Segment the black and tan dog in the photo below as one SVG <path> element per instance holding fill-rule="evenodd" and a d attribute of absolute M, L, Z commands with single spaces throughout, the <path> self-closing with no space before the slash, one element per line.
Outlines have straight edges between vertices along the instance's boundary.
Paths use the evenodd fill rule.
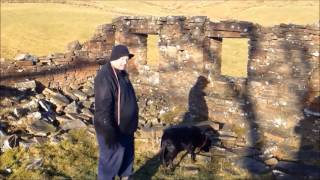
<path fill-rule="evenodd" d="M 184 126 L 180 127 L 177 127 L 169 128 L 165 130 L 161 139 L 161 143 L 160 158 L 161 162 L 164 167 L 170 167 L 170 169 L 173 169 L 173 161 L 179 152 L 186 150 L 191 156 L 192 161 L 195 161 L 196 155 L 195 151 L 197 147 L 198 148 L 202 151 L 208 152 L 211 146 L 211 141 L 203 131 L 199 128 L 195 126 Z"/>

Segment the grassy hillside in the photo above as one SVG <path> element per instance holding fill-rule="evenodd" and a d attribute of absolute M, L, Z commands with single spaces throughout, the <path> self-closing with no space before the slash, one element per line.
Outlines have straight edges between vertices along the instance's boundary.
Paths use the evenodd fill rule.
<path fill-rule="evenodd" d="M 14 57 L 17 53 L 26 52 L 37 55 L 46 55 L 52 52 L 63 52 L 67 43 L 77 39 L 83 42 L 91 37 L 97 25 L 111 22 L 112 18 L 125 15 L 151 15 L 156 16 L 179 15 L 189 16 L 200 15 L 208 16 L 212 21 L 232 19 L 250 21 L 266 26 L 275 25 L 281 23 L 310 24 L 319 21 L 319 1 L 259 1 L 230 0 L 228 1 L 73 1 L 58 1 L 61 3 L 44 3 L 47 1 L 39 1 L 43 3 L 1 3 L 1 57 L 8 58 Z M 19 1 L 22 2 L 31 2 L 29 1 Z M 244 48 L 248 47 L 239 47 L 239 49 Z"/>

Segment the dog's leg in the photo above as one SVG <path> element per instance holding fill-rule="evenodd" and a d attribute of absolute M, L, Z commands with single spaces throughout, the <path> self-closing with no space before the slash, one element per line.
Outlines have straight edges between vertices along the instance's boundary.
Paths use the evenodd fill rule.
<path fill-rule="evenodd" d="M 191 159 L 193 163 L 196 162 L 196 155 L 194 151 L 195 151 L 195 147 L 193 146 L 189 146 L 187 150 L 190 155 L 191 155 Z"/>
<path fill-rule="evenodd" d="M 160 160 L 163 166 L 166 167 L 168 166 L 168 164 L 166 156 L 166 147 L 164 146 L 162 146 L 160 152 Z"/>
<path fill-rule="evenodd" d="M 173 162 L 176 157 L 178 153 L 178 152 L 175 148 L 173 152 L 172 150 L 169 154 L 170 154 L 168 162 L 169 162 L 169 169 L 172 171 L 174 171 L 175 167 Z"/>

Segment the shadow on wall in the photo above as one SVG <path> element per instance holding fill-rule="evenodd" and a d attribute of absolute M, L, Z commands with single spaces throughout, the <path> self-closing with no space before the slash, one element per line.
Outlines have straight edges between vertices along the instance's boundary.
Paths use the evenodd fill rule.
<path fill-rule="evenodd" d="M 207 78 L 203 76 L 199 76 L 195 84 L 191 89 L 189 93 L 188 100 L 188 112 L 185 113 L 183 119 L 182 123 L 205 121 L 209 120 L 208 119 L 208 107 L 205 98 L 206 94 L 204 90 L 207 86 L 209 82 Z"/>
<path fill-rule="evenodd" d="M 289 173 L 294 174 L 298 176 L 308 177 L 311 179 L 320 179 L 320 132 L 320 98 L 319 94 L 320 92 L 319 85 L 312 84 L 312 78 L 319 79 L 319 65 L 313 70 L 307 55 L 308 53 L 308 49 L 305 44 L 299 54 L 300 56 L 297 63 L 302 64 L 299 76 L 304 75 L 304 81 L 302 82 L 297 78 L 296 82 L 298 87 L 294 93 L 295 93 L 299 102 L 300 102 L 299 107 L 300 112 L 303 116 L 296 125 L 294 129 L 296 133 L 300 135 L 300 145 L 299 150 L 296 155 L 297 161 L 302 164 L 292 164 L 288 163 L 283 165 Z M 287 49 L 287 56 L 288 60 L 295 58 L 290 52 L 290 46 L 288 43 L 284 45 Z M 303 39 L 303 37 L 297 33 L 293 33 L 294 39 Z M 299 89 L 300 86 L 308 88 L 306 92 Z M 295 77 L 297 72 L 292 71 L 291 77 Z M 314 77 L 312 73 L 310 75 L 309 72 L 314 72 L 318 74 Z M 315 89 L 311 86 L 316 86 L 316 89 Z"/>
<path fill-rule="evenodd" d="M 206 94 L 204 91 L 209 82 L 207 78 L 203 76 L 199 76 L 196 81 L 193 87 L 190 89 L 188 99 L 188 110 L 189 111 L 184 114 L 183 119 L 181 123 L 173 126 L 172 127 L 182 126 L 190 123 L 191 124 L 208 120 L 208 107 L 205 98 Z M 150 159 L 137 170 L 134 175 L 134 178 L 141 179 L 145 179 L 147 180 L 152 179 L 153 176 L 158 172 L 161 165 L 160 160 L 160 156 L 158 152 L 157 154 Z M 179 159 L 176 158 L 175 162 L 179 162 L 174 164 L 175 168 L 179 165 L 183 158 L 185 158 L 186 154 L 185 154 Z M 204 126 L 203 128 L 207 128 L 206 129 L 210 134 L 211 127 Z"/>

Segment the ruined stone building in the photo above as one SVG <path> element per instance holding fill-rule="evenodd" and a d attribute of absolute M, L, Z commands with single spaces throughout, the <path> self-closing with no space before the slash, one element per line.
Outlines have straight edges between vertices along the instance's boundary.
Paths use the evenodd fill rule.
<path fill-rule="evenodd" d="M 56 88 L 70 84 L 85 82 L 90 77 L 94 77 L 99 65 L 103 63 L 109 58 L 113 44 L 126 44 L 135 56 L 128 66 L 132 81 L 139 95 L 159 103 L 155 112 L 149 112 L 150 118 L 158 117 L 159 122 L 164 114 L 177 123 L 186 122 L 211 121 L 222 125 L 235 135 L 236 141 L 229 142 L 235 146 L 256 147 L 264 153 L 282 160 L 292 160 L 309 164 L 318 164 L 320 159 L 319 133 L 320 129 L 319 112 L 320 93 L 319 70 L 319 24 L 305 26 L 289 24 L 282 24 L 271 27 L 264 27 L 250 22 L 238 21 L 227 21 L 215 22 L 204 16 L 185 17 L 181 16 L 153 17 L 128 16 L 115 18 L 112 23 L 99 26 L 92 38 L 83 44 L 71 43 L 67 52 L 54 54 L 49 57 L 39 57 L 36 63 L 21 61 L 14 64 L 1 64 L 1 85 L 8 85 L 26 78 L 36 80 L 49 88 Z M 225 38 L 244 38 L 248 40 L 248 54 L 247 77 L 233 77 L 221 75 L 221 48 Z M 158 63 L 150 63 L 147 56 L 149 35 L 157 35 L 159 39 L 158 45 L 159 55 Z M 156 99 L 161 96 L 161 101 Z M 229 144 L 227 138 L 225 144 Z"/>

